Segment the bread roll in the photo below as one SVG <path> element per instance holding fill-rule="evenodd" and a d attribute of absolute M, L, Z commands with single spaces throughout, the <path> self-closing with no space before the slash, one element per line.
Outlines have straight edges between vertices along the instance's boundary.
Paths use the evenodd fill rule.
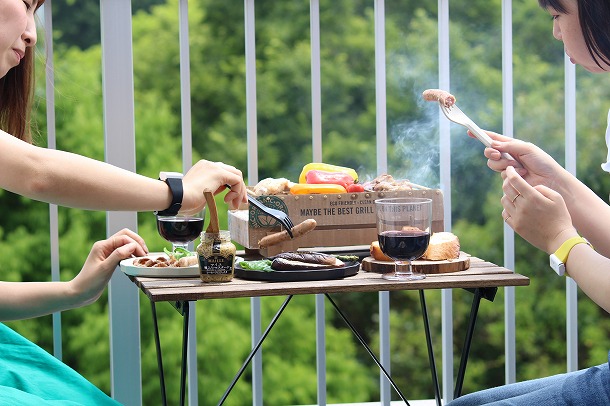
<path fill-rule="evenodd" d="M 460 250 L 460 244 L 457 236 L 450 232 L 436 232 L 438 233 L 433 233 L 430 239 L 429 247 L 423 255 L 421 259 L 432 260 L 447 260 L 459 258 Z"/>
<path fill-rule="evenodd" d="M 449 260 L 459 258 L 460 252 L 460 244 L 457 236 L 450 232 L 438 232 L 432 234 L 429 244 L 429 247 L 420 259 L 425 260 Z M 375 260 L 382 261 L 394 261 L 383 253 L 379 245 L 378 241 L 373 241 L 370 246 L 370 254 Z"/>
<path fill-rule="evenodd" d="M 388 261 L 392 262 L 393 260 L 382 252 L 378 241 L 373 241 L 371 244 L 370 249 L 370 253 L 372 257 L 376 260 L 381 261 Z"/>

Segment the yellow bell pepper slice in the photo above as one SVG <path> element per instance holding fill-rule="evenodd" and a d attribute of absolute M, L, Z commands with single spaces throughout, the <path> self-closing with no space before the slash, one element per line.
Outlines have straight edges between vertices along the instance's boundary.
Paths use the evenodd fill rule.
<path fill-rule="evenodd" d="M 299 183 L 293 185 L 290 189 L 290 193 L 295 195 L 306 194 L 326 194 L 343 193 L 347 193 L 347 190 L 343 186 L 334 184 L 311 184 Z"/>

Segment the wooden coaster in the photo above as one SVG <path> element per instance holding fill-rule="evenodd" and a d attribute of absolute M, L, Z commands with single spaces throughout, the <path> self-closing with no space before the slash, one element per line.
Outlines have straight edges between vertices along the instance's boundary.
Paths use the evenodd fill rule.
<path fill-rule="evenodd" d="M 448 273 L 462 271 L 468 269 L 470 266 L 470 255 L 463 252 L 460 252 L 459 258 L 451 260 L 434 261 L 426 260 L 417 260 L 412 262 L 413 267 L 415 272 L 430 274 Z M 362 260 L 361 267 L 363 271 L 378 273 L 389 273 L 394 272 L 394 262 L 380 261 L 376 260 L 372 257 L 367 257 Z"/>

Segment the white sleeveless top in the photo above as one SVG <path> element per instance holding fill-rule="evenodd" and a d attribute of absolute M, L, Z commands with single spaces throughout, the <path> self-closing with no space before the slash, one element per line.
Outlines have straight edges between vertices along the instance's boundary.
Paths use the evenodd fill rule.
<path fill-rule="evenodd" d="M 609 109 L 608 116 L 608 125 L 606 131 L 605 139 L 609 150 L 608 153 L 607 160 L 606 162 L 601 164 L 601 168 L 606 172 L 610 172 L 610 111 Z"/>

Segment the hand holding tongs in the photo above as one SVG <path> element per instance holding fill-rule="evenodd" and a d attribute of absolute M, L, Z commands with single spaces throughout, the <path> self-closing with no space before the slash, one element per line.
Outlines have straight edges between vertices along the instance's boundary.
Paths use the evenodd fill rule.
<path fill-rule="evenodd" d="M 295 226 L 289 216 L 283 211 L 271 208 L 265 205 L 250 194 L 251 192 L 247 189 L 247 194 L 248 202 L 256 207 L 261 211 L 266 214 L 275 219 L 284 227 L 290 237 L 293 238 L 292 228 Z M 228 188 L 231 189 L 229 185 L 224 185 Z"/>

